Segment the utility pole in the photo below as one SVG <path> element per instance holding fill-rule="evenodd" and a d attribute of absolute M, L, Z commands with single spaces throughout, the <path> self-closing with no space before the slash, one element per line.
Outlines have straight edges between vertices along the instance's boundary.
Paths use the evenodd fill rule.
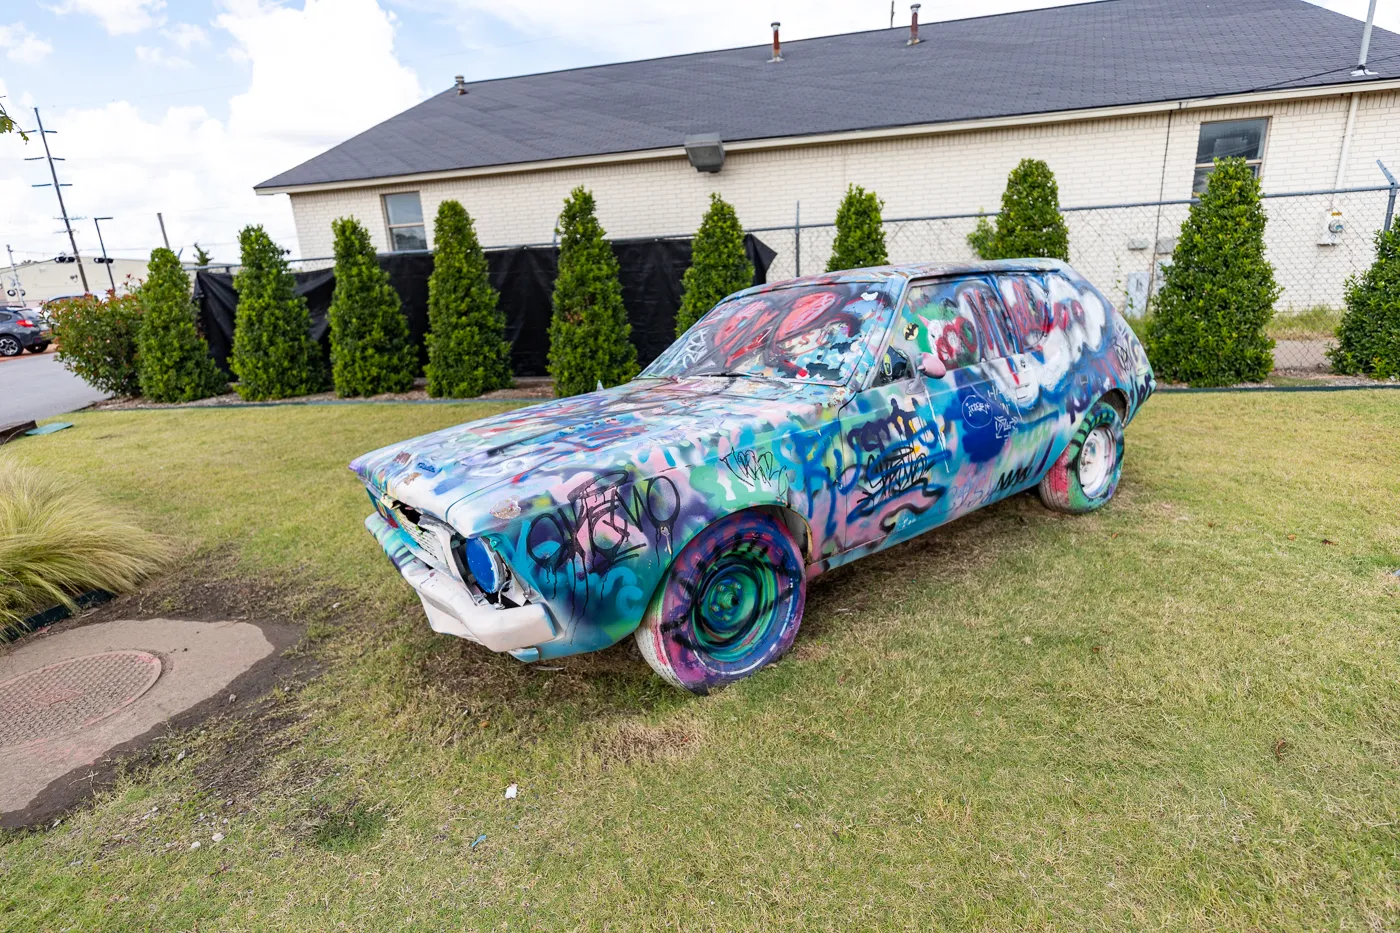
<path fill-rule="evenodd" d="M 44 146 L 46 159 L 51 172 L 52 184 L 56 194 L 74 258 L 77 263 L 85 294 L 90 291 L 81 259 L 76 246 L 76 241 L 61 193 L 61 188 L 71 184 L 60 184 L 57 177 L 54 161 L 63 161 L 52 156 L 47 140 L 46 135 L 58 132 L 44 129 L 38 107 L 34 108 L 39 134 Z M 37 160 L 42 157 L 26 158 L 26 162 Z M 47 187 L 49 183 L 31 186 L 34 187 Z"/>
<path fill-rule="evenodd" d="M 163 220 L 162 212 L 158 212 L 157 216 L 165 248 L 168 250 L 170 248 L 168 238 Z"/>
<path fill-rule="evenodd" d="M 114 219 L 109 216 L 93 218 L 96 229 L 102 256 L 101 262 L 106 265 L 112 292 L 115 294 L 115 282 L 111 267 L 112 260 L 107 255 L 105 251 L 105 244 L 103 240 L 100 228 L 100 221 Z"/>

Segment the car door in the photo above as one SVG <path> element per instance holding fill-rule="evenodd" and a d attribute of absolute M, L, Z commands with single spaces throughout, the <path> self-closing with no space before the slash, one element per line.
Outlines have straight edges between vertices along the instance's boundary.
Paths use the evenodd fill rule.
<path fill-rule="evenodd" d="M 851 465 L 843 483 L 847 517 L 843 540 L 844 549 L 880 542 L 894 543 L 935 527 L 981 504 L 995 487 L 1000 450 L 1015 430 L 1014 406 L 1006 405 L 988 379 L 987 363 L 1003 357 L 1007 341 L 992 283 L 978 276 L 913 282 L 907 290 L 883 357 L 870 386 L 857 394 L 843 410 L 842 430 Z M 920 370 L 924 356 L 936 361 Z"/>

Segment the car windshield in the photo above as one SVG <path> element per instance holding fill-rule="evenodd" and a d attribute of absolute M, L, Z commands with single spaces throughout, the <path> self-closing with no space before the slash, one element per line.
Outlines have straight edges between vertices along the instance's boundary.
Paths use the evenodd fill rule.
<path fill-rule="evenodd" d="M 766 291 L 719 304 L 652 363 L 642 375 L 646 377 L 744 376 L 836 385 L 847 383 L 862 361 L 871 358 L 890 318 L 892 303 L 883 283 L 867 281 L 795 286 Z"/>

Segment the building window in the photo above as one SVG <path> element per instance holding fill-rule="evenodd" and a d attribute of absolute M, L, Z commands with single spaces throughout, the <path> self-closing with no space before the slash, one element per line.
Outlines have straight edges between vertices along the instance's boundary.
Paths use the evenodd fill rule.
<path fill-rule="evenodd" d="M 383 200 L 389 234 L 390 250 L 395 252 L 415 250 L 426 250 L 428 247 L 420 199 L 418 191 L 403 193 L 384 195 Z"/>
<path fill-rule="evenodd" d="M 1198 196 L 1206 190 L 1208 177 L 1213 170 L 1215 160 L 1232 157 L 1243 157 L 1257 178 L 1261 172 L 1269 118 L 1244 120 L 1201 123 L 1192 192 Z"/>

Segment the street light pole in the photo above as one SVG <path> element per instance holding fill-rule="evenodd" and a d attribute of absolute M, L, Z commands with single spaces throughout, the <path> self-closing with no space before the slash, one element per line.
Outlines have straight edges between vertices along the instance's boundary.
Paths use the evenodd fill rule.
<path fill-rule="evenodd" d="M 46 135 L 57 131 L 48 131 L 43 128 L 39 110 L 36 106 L 34 110 L 39 134 L 44 146 L 46 158 L 51 172 L 52 184 L 56 193 L 74 257 L 79 267 L 79 272 L 85 294 L 90 291 L 83 265 L 76 246 L 76 241 L 61 193 L 61 187 L 66 186 L 59 183 L 54 162 L 47 140 Z M 35 185 L 32 187 L 42 187 L 48 185 Z"/>
<path fill-rule="evenodd" d="M 100 228 L 100 221 L 114 219 L 109 216 L 102 217 L 93 217 L 96 229 L 102 256 L 102 261 L 106 266 L 112 291 L 115 295 L 115 282 L 111 267 L 112 260 L 108 257 L 105 251 L 105 244 L 103 240 Z"/>

